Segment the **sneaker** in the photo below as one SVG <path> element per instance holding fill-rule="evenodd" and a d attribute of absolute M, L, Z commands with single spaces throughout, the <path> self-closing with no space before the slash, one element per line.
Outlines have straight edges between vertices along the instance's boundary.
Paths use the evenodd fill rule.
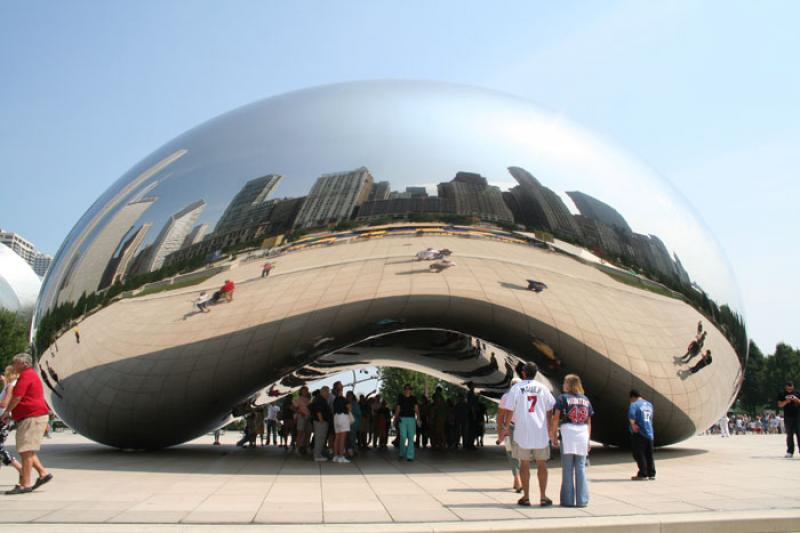
<path fill-rule="evenodd" d="M 645 476 L 641 476 L 635 475 L 637 476 L 631 476 L 631 478 L 630 479 L 634 481 L 642 481 L 647 480 L 647 477 Z"/>
<path fill-rule="evenodd" d="M 651 476 L 646 479 L 653 481 L 656 479 L 655 476 Z"/>
<path fill-rule="evenodd" d="M 793 456 L 794 455 L 790 453 L 786 453 L 784 457 L 788 459 L 792 458 Z"/>
<path fill-rule="evenodd" d="M 352 462 L 344 456 L 341 456 L 338 462 L 340 463 L 344 463 L 348 464 Z"/>

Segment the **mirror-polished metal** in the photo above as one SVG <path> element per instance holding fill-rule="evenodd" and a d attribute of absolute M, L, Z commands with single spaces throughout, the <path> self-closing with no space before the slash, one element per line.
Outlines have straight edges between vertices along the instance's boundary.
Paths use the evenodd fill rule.
<path fill-rule="evenodd" d="M 371 365 L 398 366 L 424 371 L 461 385 L 471 382 L 486 396 L 498 399 L 525 360 L 538 363 L 544 381 L 558 388 L 565 373 L 579 373 L 596 409 L 593 438 L 612 445 L 626 442 L 628 391 L 633 386 L 654 403 L 656 444 L 672 444 L 708 427 L 730 406 L 741 383 L 748 342 L 735 281 L 718 246 L 679 196 L 647 167 L 567 121 L 517 99 L 473 88 L 419 82 L 366 82 L 315 88 L 270 98 L 224 114 L 181 135 L 138 163 L 93 204 L 64 241 L 44 282 L 34 318 L 35 348 L 54 409 L 70 426 L 93 440 L 121 448 L 155 448 L 181 443 L 218 427 L 239 403 L 267 388 L 274 396 L 338 371 Z"/>

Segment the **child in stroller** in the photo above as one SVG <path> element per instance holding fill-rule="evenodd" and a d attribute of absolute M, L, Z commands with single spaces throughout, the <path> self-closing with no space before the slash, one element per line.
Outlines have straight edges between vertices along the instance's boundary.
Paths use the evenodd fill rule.
<path fill-rule="evenodd" d="M 5 449 L 5 442 L 9 433 L 9 425 L 0 419 L 0 465 L 9 466 L 13 466 L 18 472 L 21 477 L 22 465 Z"/>

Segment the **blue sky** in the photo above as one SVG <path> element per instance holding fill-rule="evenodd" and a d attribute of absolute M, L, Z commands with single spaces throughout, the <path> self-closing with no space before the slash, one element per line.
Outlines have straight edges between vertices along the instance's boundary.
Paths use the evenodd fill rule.
<path fill-rule="evenodd" d="M 794 267 L 800 260 L 795 234 L 800 161 L 800 70 L 795 66 L 800 52 L 800 2 L 765 2 L 475 2 L 158 2 L 3 2 L 0 6 L 0 175 L 0 227 L 21 233 L 51 254 L 89 204 L 132 165 L 177 134 L 217 114 L 270 95 L 314 85 L 361 79 L 428 79 L 476 85 L 524 97 L 577 122 L 640 157 L 685 195 L 726 250 L 741 285 L 752 337 L 768 352 L 780 339 L 800 346 L 797 302 L 800 286 Z"/>

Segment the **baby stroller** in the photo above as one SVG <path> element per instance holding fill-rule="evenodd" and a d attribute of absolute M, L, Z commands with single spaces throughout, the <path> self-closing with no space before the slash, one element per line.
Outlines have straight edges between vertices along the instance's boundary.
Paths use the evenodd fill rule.
<path fill-rule="evenodd" d="M 5 442 L 9 434 L 10 429 L 8 424 L 0 421 L 0 464 L 7 466 L 12 465 L 13 459 L 9 452 L 5 448 Z"/>

